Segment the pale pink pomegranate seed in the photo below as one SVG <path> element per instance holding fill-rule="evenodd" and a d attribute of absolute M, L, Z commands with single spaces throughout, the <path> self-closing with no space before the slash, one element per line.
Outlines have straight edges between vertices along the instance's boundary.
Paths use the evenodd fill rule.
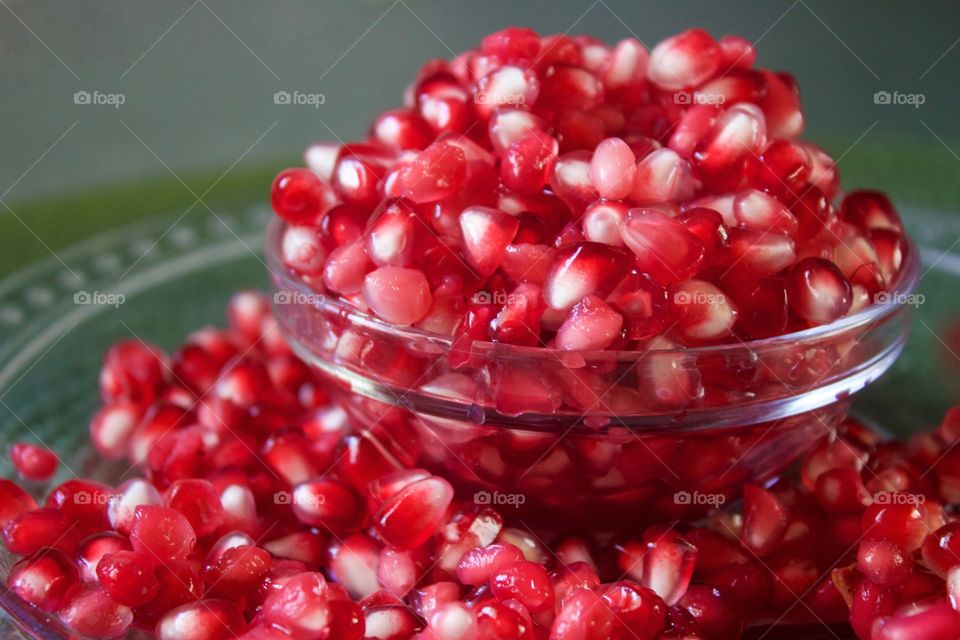
<path fill-rule="evenodd" d="M 225 530 L 234 530 L 252 532 L 256 529 L 257 521 L 256 499 L 249 487 L 242 484 L 230 484 L 222 489 L 220 493 L 220 502 L 223 512 L 223 526 Z"/>
<path fill-rule="evenodd" d="M 418 236 L 424 232 L 429 233 L 411 206 L 403 200 L 396 200 L 387 205 L 383 212 L 371 224 L 367 232 L 366 241 L 367 254 L 377 266 L 391 266 L 410 267 L 415 262 Z"/>
<path fill-rule="evenodd" d="M 572 307 L 557 333 L 555 346 L 562 350 L 589 350 L 604 349 L 620 336 L 624 318 L 596 295 L 588 295 Z"/>
<path fill-rule="evenodd" d="M 796 255 L 796 246 L 793 240 L 787 236 L 773 233 L 767 233 L 745 228 L 730 229 L 729 236 L 729 251 L 731 259 L 730 266 L 744 269 L 758 276 L 772 275 L 786 268 L 794 262 Z"/>
<path fill-rule="evenodd" d="M 362 290 L 366 274 L 374 268 L 366 250 L 366 243 L 359 240 L 337 248 L 330 254 L 325 265 L 323 279 L 325 285 L 332 291 L 346 295 L 358 293 Z"/>
<path fill-rule="evenodd" d="M 364 611 L 364 618 L 365 638 L 372 640 L 403 640 L 413 637 L 420 629 L 422 625 L 408 607 L 396 605 L 381 605 L 368 607 Z"/>
<path fill-rule="evenodd" d="M 461 603 L 449 603 L 435 610 L 429 618 L 429 630 L 435 640 L 478 640 L 478 622 L 476 614 L 469 608 Z"/>
<path fill-rule="evenodd" d="M 627 144 L 620 138 L 608 138 L 599 144 L 595 150 L 590 165 L 590 179 L 602 198 L 621 199 L 629 195 L 633 187 L 636 168 L 636 159 L 633 152 Z"/>
<path fill-rule="evenodd" d="M 791 307 L 797 315 L 813 324 L 826 324 L 845 315 L 850 310 L 852 299 L 852 291 L 850 282 L 832 262 L 821 258 L 811 257 L 802 260 L 794 265 L 790 274 L 788 292 Z"/>
<path fill-rule="evenodd" d="M 550 187 L 575 215 L 580 215 L 587 206 L 598 199 L 599 195 L 590 177 L 590 165 L 592 158 L 592 153 L 585 151 L 576 151 L 562 155 L 558 158 L 549 182 Z"/>
<path fill-rule="evenodd" d="M 556 162 L 559 148 L 556 139 L 540 130 L 533 130 L 517 140 L 506 150 L 501 161 L 500 178 L 504 186 L 520 193 L 532 194 L 540 192 L 547 183 Z"/>
<path fill-rule="evenodd" d="M 642 273 L 647 273 L 660 283 L 672 283 L 686 280 L 697 272 L 704 258 L 705 248 L 702 242 L 685 228 L 683 223 L 660 212 L 649 208 L 631 209 L 621 228 L 621 234 L 625 243 L 635 254 L 637 266 Z"/>
<path fill-rule="evenodd" d="M 603 297 L 609 294 L 626 272 L 629 265 L 629 253 L 620 248 L 593 242 L 586 242 L 569 246 L 557 251 L 546 276 L 543 289 L 543 297 L 548 306 L 557 310 L 567 310 L 588 295 Z"/>
<path fill-rule="evenodd" d="M 642 43 L 633 38 L 626 38 L 617 43 L 607 56 L 600 70 L 600 76 L 607 90 L 617 90 L 638 85 L 645 80 L 649 58 L 649 53 Z"/>
<path fill-rule="evenodd" d="M 68 595 L 58 613 L 61 622 L 74 633 L 100 638 L 115 638 L 123 635 L 129 628 L 133 620 L 132 611 L 127 607 L 117 603 L 109 597 L 102 587 L 95 585 L 83 585 Z"/>
<path fill-rule="evenodd" d="M 540 82 L 536 74 L 531 70 L 511 65 L 507 65 L 499 68 L 482 77 L 477 83 L 475 101 L 477 113 L 483 118 L 489 117 L 494 109 L 505 106 L 512 106 L 530 109 L 534 106 L 540 91 Z"/>
<path fill-rule="evenodd" d="M 658 44 L 651 52 L 647 72 L 648 79 L 661 89 L 673 91 L 697 85 L 710 78 L 717 70 L 721 61 L 721 51 L 716 41 L 703 29 L 691 29 L 680 34 L 667 39 Z"/>
<path fill-rule="evenodd" d="M 112 528 L 124 534 L 129 534 L 137 507 L 141 505 L 163 505 L 163 500 L 159 492 L 153 484 L 143 479 L 133 479 L 126 482 L 118 488 L 116 493 L 110 501 L 108 508 L 108 515 Z"/>
<path fill-rule="evenodd" d="M 285 231 L 282 239 L 281 254 L 284 264 L 288 267 L 305 275 L 315 275 L 322 272 L 326 258 L 326 253 L 323 247 L 319 231 L 316 227 L 308 226 L 290 226 Z"/>
<path fill-rule="evenodd" d="M 797 220 L 787 207 L 783 205 L 780 201 L 765 193 L 754 189 L 738 192 L 734 200 L 733 207 L 734 216 L 741 226 L 765 232 L 786 234 L 792 236 L 796 234 L 798 226 Z"/>
<path fill-rule="evenodd" d="M 429 619 L 433 613 L 445 604 L 458 601 L 461 597 L 461 585 L 451 581 L 443 581 L 416 588 L 411 599 L 413 608 L 418 615 L 425 619 Z"/>
<path fill-rule="evenodd" d="M 308 147 L 304 153 L 304 160 L 306 165 L 323 180 L 329 183 L 332 178 L 337 158 L 342 147 L 337 143 L 319 142 L 315 142 Z"/>
<path fill-rule="evenodd" d="M 160 562 L 184 559 L 192 552 L 196 544 L 196 535 L 189 522 L 183 514 L 171 508 L 153 505 L 141 505 L 136 507 L 130 527 L 130 537 L 134 550 L 142 551 Z"/>
<path fill-rule="evenodd" d="M 374 525 L 377 532 L 382 539 L 393 547 L 401 549 L 412 549 L 418 547 L 436 532 L 453 498 L 453 489 L 447 481 L 435 476 L 410 484 L 383 504 L 374 516 Z"/>
<path fill-rule="evenodd" d="M 625 202 L 600 200 L 588 206 L 584 213 L 582 223 L 584 239 L 591 241 L 616 246 L 623 246 L 623 241 L 620 232 L 620 227 L 630 208 Z"/>
<path fill-rule="evenodd" d="M 57 611 L 64 597 L 78 582 L 78 573 L 76 568 L 67 556 L 54 549 L 43 549 L 19 561 L 11 568 L 6 580 L 7 586 L 17 595 L 28 603 L 45 611 Z"/>
<path fill-rule="evenodd" d="M 473 206 L 462 210 L 459 219 L 459 225 L 463 241 L 463 253 L 468 265 L 483 277 L 493 273 L 502 261 L 506 247 L 510 245 L 519 228 L 518 218 L 497 209 L 480 206 Z"/>
<path fill-rule="evenodd" d="M 410 593 L 417 581 L 418 575 L 418 570 L 414 555 L 410 552 L 388 548 L 381 550 L 377 573 L 380 585 L 389 593 L 399 598 L 404 598 Z"/>
<path fill-rule="evenodd" d="M 930 605 L 915 612 L 908 611 L 877 619 L 872 626 L 871 640 L 909 640 L 915 638 L 922 638 L 926 640 L 951 640 L 960 636 L 960 613 L 943 603 L 938 603 Z"/>
<path fill-rule="evenodd" d="M 695 340 L 715 340 L 729 336 L 738 317 L 738 310 L 732 299 L 716 286 L 705 280 L 689 279 L 670 288 L 673 316 L 675 320 L 675 330 L 685 337 Z"/>
<path fill-rule="evenodd" d="M 638 372 L 638 385 L 640 390 L 654 405 L 675 408 L 695 403 L 703 397 L 704 390 L 701 378 L 696 366 L 696 360 L 681 353 L 682 349 L 675 342 L 663 337 L 656 337 L 645 346 L 650 352 L 644 359 Z"/>
<path fill-rule="evenodd" d="M 130 441 L 133 433 L 142 416 L 143 410 L 139 405 L 131 403 L 119 403 L 102 407 L 94 416 L 90 423 L 90 433 L 91 439 L 99 454 L 109 459 L 118 459 L 127 454 Z"/>
<path fill-rule="evenodd" d="M 695 184 L 687 162 L 671 149 L 664 148 L 656 150 L 640 160 L 637 165 L 630 196 L 633 201 L 639 204 L 643 204 L 670 201 L 683 201 L 693 197 Z"/>
<path fill-rule="evenodd" d="M 528 134 L 545 128 L 542 120 L 534 114 L 518 108 L 511 108 L 503 107 L 494 110 L 490 117 L 488 127 L 490 141 L 496 153 L 503 154 L 514 143 Z"/>
<path fill-rule="evenodd" d="M 377 576 L 377 569 L 379 562 L 379 550 L 375 542 L 362 534 L 355 534 L 331 545 L 329 567 L 332 577 L 348 591 L 351 597 L 359 600 L 375 592 L 379 587 Z"/>
<path fill-rule="evenodd" d="M 400 267 L 384 266 L 366 275 L 363 286 L 363 298 L 376 315 L 390 323 L 404 325 L 419 321 L 429 312 L 432 300 L 429 284 L 423 272 L 419 270 Z"/>
<path fill-rule="evenodd" d="M 467 176 L 467 161 L 462 149 L 446 141 L 438 141 L 430 145 L 400 172 L 395 186 L 396 192 L 404 198 L 417 203 L 432 202 L 453 195 L 459 188 Z"/>
<path fill-rule="evenodd" d="M 776 496 L 759 486 L 747 483 L 744 487 L 744 517 L 741 538 L 745 545 L 759 555 L 763 556 L 773 551 L 780 545 L 786 532 L 788 523 L 788 515 L 785 507 Z"/>
<path fill-rule="evenodd" d="M 548 270 L 553 258 L 553 249 L 545 245 L 522 243 L 508 245 L 505 249 L 502 260 L 501 267 L 506 275 L 516 282 L 527 281 L 542 285 L 545 281 Z"/>
<path fill-rule="evenodd" d="M 642 584 L 656 593 L 670 606 L 680 601 L 686 591 L 691 579 L 697 555 L 697 549 L 677 532 L 663 527 L 655 527 L 644 532 L 643 540 L 646 550 L 643 559 Z"/>
<path fill-rule="evenodd" d="M 59 462 L 55 454 L 45 447 L 29 443 L 14 443 L 10 449 L 10 457 L 16 469 L 23 477 L 33 480 L 46 480 L 53 476 L 56 471 Z"/>
<path fill-rule="evenodd" d="M 205 599 L 179 606 L 165 613 L 156 626 L 155 635 L 158 640 L 226 640 L 235 638 L 246 629 L 247 625 L 242 611 L 237 603 L 225 600 Z"/>

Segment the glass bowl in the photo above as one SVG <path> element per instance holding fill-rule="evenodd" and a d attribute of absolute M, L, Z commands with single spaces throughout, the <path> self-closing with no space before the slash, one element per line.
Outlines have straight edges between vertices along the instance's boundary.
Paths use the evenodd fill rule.
<path fill-rule="evenodd" d="M 283 266 L 278 253 L 285 224 L 275 219 L 267 228 L 266 255 L 273 281 L 275 314 L 295 352 L 329 379 L 339 400 L 387 456 L 440 473 L 479 503 L 516 508 L 518 517 L 545 525 L 589 522 L 592 528 L 668 519 L 694 519 L 732 499 L 745 481 L 762 483 L 826 438 L 847 413 L 852 395 L 874 381 L 893 364 L 905 344 L 910 317 L 909 301 L 919 277 L 917 250 L 910 245 L 900 276 L 885 300 L 828 325 L 763 340 L 694 348 L 574 352 L 479 341 L 468 344 L 413 328 L 388 325 L 346 303 L 317 292 Z"/>

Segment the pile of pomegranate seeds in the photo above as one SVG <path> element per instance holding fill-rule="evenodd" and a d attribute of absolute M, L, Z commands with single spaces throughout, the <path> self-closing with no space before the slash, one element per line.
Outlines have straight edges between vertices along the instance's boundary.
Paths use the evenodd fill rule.
<path fill-rule="evenodd" d="M 673 522 L 597 536 L 586 531 L 551 534 L 526 527 L 522 508 L 503 511 L 457 495 L 446 480 L 398 459 L 372 430 L 357 432 L 342 409 L 330 403 L 319 379 L 286 348 L 264 296 L 242 291 L 229 304 L 227 331 L 207 328 L 194 333 L 172 356 L 134 339 L 109 349 L 99 378 L 103 405 L 91 422 L 91 439 L 103 459 L 124 459 L 136 468 L 119 487 L 73 478 L 49 489 L 41 504 L 12 481 L 0 480 L 0 524 L 6 549 L 17 557 L 6 584 L 25 601 L 57 618 L 73 633 L 96 638 L 115 638 L 134 628 L 152 631 L 161 640 L 277 639 L 382 640 L 625 640 L 734 639 L 752 627 L 795 625 L 849 625 L 861 640 L 954 639 L 960 636 L 960 478 L 960 407 L 952 410 L 939 428 L 904 443 L 885 442 L 851 419 L 786 476 L 765 486 L 744 485 L 743 502 L 714 512 L 697 526 Z M 49 451 L 26 456 L 16 444 L 15 460 L 46 459 Z M 37 465 L 17 463 L 24 476 L 37 475 Z"/>
<path fill-rule="evenodd" d="M 287 224 L 281 250 L 283 263 L 315 291 L 338 298 L 389 323 L 460 338 L 569 350 L 644 349 L 665 334 L 675 346 L 713 344 L 768 337 L 828 323 L 864 308 L 895 283 L 907 247 L 898 215 L 884 194 L 863 191 L 847 194 L 835 208 L 840 183 L 834 161 L 819 147 L 798 139 L 805 126 L 798 91 L 791 74 L 753 68 L 755 50 L 745 39 L 728 35 L 719 41 L 697 28 L 662 41 L 651 52 L 631 37 L 611 47 L 589 37 L 541 36 L 528 29 L 512 28 L 485 37 L 479 49 L 425 64 L 405 94 L 404 107 L 377 116 L 365 141 L 341 145 L 318 143 L 306 150 L 307 168 L 287 169 L 274 182 L 271 203 Z"/>

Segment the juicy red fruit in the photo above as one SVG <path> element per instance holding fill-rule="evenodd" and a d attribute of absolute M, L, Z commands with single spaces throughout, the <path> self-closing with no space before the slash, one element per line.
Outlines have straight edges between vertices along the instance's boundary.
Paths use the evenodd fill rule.
<path fill-rule="evenodd" d="M 271 203 L 278 216 L 294 224 L 315 224 L 323 212 L 327 196 L 327 188 L 318 176 L 312 170 L 295 168 L 282 171 L 274 180 L 271 191 Z"/>
<path fill-rule="evenodd" d="M 47 480 L 55 473 L 58 465 L 58 460 L 55 454 L 45 447 L 27 443 L 16 443 L 11 446 L 10 453 L 11 460 L 21 475 L 32 480 Z"/>

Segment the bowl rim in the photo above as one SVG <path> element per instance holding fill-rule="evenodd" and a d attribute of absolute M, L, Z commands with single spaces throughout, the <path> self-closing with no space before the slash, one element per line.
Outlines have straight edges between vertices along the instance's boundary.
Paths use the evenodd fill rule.
<path fill-rule="evenodd" d="M 761 352 L 801 343 L 813 343 L 863 327 L 870 327 L 897 313 L 902 305 L 897 300 L 905 300 L 915 292 L 920 279 L 920 259 L 918 247 L 912 237 L 903 232 L 902 237 L 906 245 L 906 255 L 893 287 L 885 293 L 891 298 L 889 303 L 874 302 L 855 313 L 826 324 L 762 339 L 685 347 L 649 348 L 633 350 L 561 350 L 549 347 L 513 345 L 484 340 L 472 340 L 470 348 L 492 351 L 501 357 L 508 356 L 534 358 L 550 354 L 561 354 L 565 357 L 581 357 L 586 360 L 610 359 L 615 360 L 632 360 L 655 354 L 683 354 L 690 356 L 723 352 L 733 349 Z M 268 268 L 276 283 L 286 289 L 291 287 L 318 309 L 334 313 L 355 325 L 399 339 L 428 344 L 449 351 L 458 349 L 455 338 L 403 325 L 389 324 L 355 307 L 349 303 L 313 289 L 283 265 L 279 257 L 279 249 L 283 233 L 291 224 L 275 216 L 268 224 L 265 235 L 265 254 Z"/>

